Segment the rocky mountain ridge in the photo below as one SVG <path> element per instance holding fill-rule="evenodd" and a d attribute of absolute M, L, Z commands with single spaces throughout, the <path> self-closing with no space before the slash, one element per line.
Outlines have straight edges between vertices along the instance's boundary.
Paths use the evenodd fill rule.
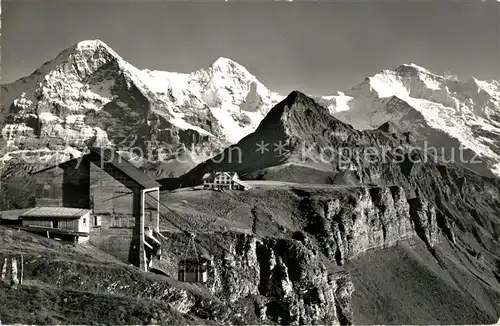
<path fill-rule="evenodd" d="M 44 159 L 55 153 L 66 158 L 76 154 L 89 142 L 95 145 L 109 145 L 117 147 L 156 177 L 179 176 L 205 159 L 218 154 L 224 147 L 237 142 L 254 131 L 270 109 L 285 97 L 268 89 L 243 66 L 222 56 L 209 67 L 188 74 L 137 69 L 121 57 L 101 40 L 81 41 L 62 52 L 53 60 L 47 62 L 29 76 L 3 86 L 1 90 L 1 135 L 10 147 L 0 152 L 3 163 L 35 149 L 44 151 Z M 484 175 L 499 175 L 500 147 L 500 83 L 496 81 L 487 82 L 471 78 L 463 82 L 453 77 L 440 76 L 414 64 L 406 64 L 391 70 L 383 70 L 347 91 L 336 95 L 315 97 L 316 101 L 328 109 L 331 114 L 358 129 L 375 129 L 389 121 L 402 133 L 411 132 L 417 144 L 436 152 L 445 161 L 458 161 L 457 156 L 464 155 L 464 166 Z M 136 154 L 130 154 L 130 148 L 140 149 Z M 480 163 L 467 164 L 473 160 Z"/>
<path fill-rule="evenodd" d="M 360 185 L 361 184 L 398 184 L 394 181 L 375 173 L 367 173 L 368 168 L 383 169 L 385 165 L 390 165 L 395 161 L 402 161 L 407 153 L 413 150 L 410 134 L 390 134 L 380 130 L 371 130 L 359 131 L 330 115 L 327 110 L 313 99 L 298 91 L 294 91 L 269 111 L 268 115 L 262 120 L 255 132 L 247 136 L 235 145 L 227 148 L 219 154 L 194 168 L 178 179 L 185 185 L 196 185 L 203 175 L 212 171 L 236 171 L 245 179 L 264 179 L 307 183 Z M 423 152 L 423 158 L 432 159 Z M 416 152 L 422 153 L 421 149 L 415 148 Z M 289 173 L 295 169 L 297 173 Z"/>
<path fill-rule="evenodd" d="M 279 95 L 270 91 L 242 66 L 226 58 L 219 58 L 207 69 L 202 69 L 190 74 L 171 73 L 161 71 L 139 70 L 127 62 L 101 40 L 82 41 L 63 51 L 53 60 L 46 63 L 32 74 L 13 83 L 2 86 L 2 135 L 11 151 L 47 148 L 51 150 L 63 150 L 69 147 L 80 150 L 89 142 L 99 146 L 115 146 L 126 151 L 134 147 L 140 148 L 152 161 L 165 163 L 167 168 L 153 164 L 150 168 L 163 172 L 178 174 L 195 165 L 197 159 L 210 157 L 215 152 L 251 132 L 274 104 L 281 99 Z M 181 156 L 188 163 L 177 168 L 171 158 Z M 145 167 L 146 162 L 137 162 Z"/>
<path fill-rule="evenodd" d="M 343 93 L 336 95 L 317 98 L 318 102 L 328 108 L 332 115 L 360 130 L 373 129 L 389 121 L 400 131 L 413 133 L 417 144 L 435 152 L 446 162 L 454 161 L 487 176 L 500 176 L 500 82 L 495 80 L 491 81 L 481 81 L 472 77 L 464 81 L 451 76 L 439 76 L 420 66 L 414 64 L 400 65 L 395 70 L 383 70 Z M 463 160 L 459 158 L 462 145 L 463 149 Z"/>

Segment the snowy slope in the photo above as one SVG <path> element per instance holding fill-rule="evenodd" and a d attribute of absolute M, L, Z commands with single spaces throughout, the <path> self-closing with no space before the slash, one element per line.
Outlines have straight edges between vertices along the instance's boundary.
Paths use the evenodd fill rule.
<path fill-rule="evenodd" d="M 318 101 L 330 110 L 331 114 L 358 129 L 369 129 L 376 128 L 388 121 L 393 122 L 402 131 L 412 131 L 421 146 L 427 141 L 427 147 L 435 147 L 441 152 L 448 154 L 448 160 L 455 152 L 455 160 L 459 160 L 459 147 L 463 146 L 470 150 L 466 162 L 471 162 L 476 153 L 484 161 L 488 169 L 496 175 L 500 176 L 500 83 L 496 81 L 486 82 L 473 78 L 463 81 L 453 78 L 436 75 L 426 69 L 413 64 L 399 66 L 394 70 L 384 70 L 374 76 L 368 78 L 348 91 L 338 95 L 321 97 Z M 480 172 L 484 172 L 480 164 L 468 164 L 468 167 Z"/>
<path fill-rule="evenodd" d="M 87 78 L 112 60 L 116 60 L 118 66 L 124 73 L 130 83 L 134 83 L 141 91 L 153 101 L 159 101 L 162 105 L 162 109 L 154 110 L 172 119 L 173 124 L 182 129 L 192 128 L 203 133 L 202 130 L 183 120 L 186 114 L 201 108 L 208 107 L 220 123 L 224 133 L 230 142 L 236 141 L 252 131 L 271 107 L 284 97 L 269 90 L 242 66 L 226 58 L 220 58 L 207 69 L 202 69 L 190 74 L 184 74 L 161 71 L 139 70 L 124 60 L 106 44 L 98 40 L 80 42 L 73 47 L 65 50 L 54 60 L 48 62 L 31 75 L 8 85 L 2 86 L 2 106 L 8 107 L 15 101 L 22 101 L 22 93 L 26 92 L 26 101 L 35 101 L 35 97 L 39 95 L 43 96 L 43 100 L 33 104 L 41 112 L 51 112 L 51 105 L 59 104 L 73 112 L 82 112 L 89 109 L 99 109 L 113 99 L 112 88 L 114 80 L 101 80 L 90 84 Z M 207 130 L 205 134 L 210 134 Z"/>
<path fill-rule="evenodd" d="M 234 143 L 254 130 L 272 106 L 279 102 L 283 97 L 276 93 L 272 92 L 261 83 L 244 67 L 229 59 L 221 57 L 214 62 L 208 69 L 199 70 L 190 74 L 185 74 L 145 70 L 141 72 L 140 78 L 150 90 L 154 92 L 158 99 L 167 105 L 170 114 L 171 114 L 181 121 L 186 110 L 194 110 L 207 107 L 220 125 L 223 134 L 229 142 Z"/>
<path fill-rule="evenodd" d="M 234 143 L 254 130 L 270 108 L 281 100 L 282 96 L 269 90 L 242 66 L 226 58 L 219 58 L 210 67 L 187 74 L 137 69 L 100 40 L 90 40 L 81 42 L 63 51 L 53 60 L 47 62 L 29 76 L 1 87 L 1 134 L 7 140 L 11 150 L 42 148 L 48 141 L 54 149 L 60 150 L 68 146 L 80 150 L 89 140 L 95 145 L 119 145 L 126 148 L 137 146 L 145 148 L 166 146 L 170 151 L 181 147 L 182 155 L 191 158 L 190 167 L 227 144 Z"/>

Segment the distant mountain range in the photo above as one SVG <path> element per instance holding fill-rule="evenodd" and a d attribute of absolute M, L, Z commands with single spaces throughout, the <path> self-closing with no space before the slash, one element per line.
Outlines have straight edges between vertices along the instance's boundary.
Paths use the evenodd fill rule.
<path fill-rule="evenodd" d="M 161 163 L 146 162 L 129 153 L 134 162 L 142 166 L 158 178 L 178 176 L 255 131 L 268 112 L 285 97 L 270 90 L 245 68 L 230 59 L 220 58 L 209 67 L 189 74 L 138 69 L 127 62 L 101 40 L 81 41 L 52 59 L 28 76 L 1 87 L 2 123 L 1 133 L 6 143 L 2 151 L 4 163 L 24 153 L 35 150 L 45 153 L 49 159 L 57 153 L 64 156 L 77 155 L 88 144 L 99 146 L 115 146 L 125 154 L 132 148 L 140 149 L 155 161 L 161 154 L 165 157 Z M 330 96 L 314 97 L 315 101 L 333 116 L 357 129 L 375 129 L 387 122 L 391 124 L 390 132 L 404 133 L 410 132 L 416 144 L 443 147 L 444 158 L 462 146 L 467 148 L 464 156 L 469 160 L 479 156 L 481 163 L 467 166 L 484 175 L 500 175 L 500 85 L 499 81 L 485 82 L 472 78 L 464 82 L 436 75 L 423 68 L 411 64 L 380 72 L 345 92 Z"/>
<path fill-rule="evenodd" d="M 166 173 L 179 174 L 196 165 L 197 160 L 206 158 L 254 130 L 270 108 L 283 99 L 280 95 L 269 90 L 242 66 L 226 58 L 219 58 L 210 67 L 188 74 L 173 73 L 160 71 L 139 70 L 124 60 L 101 40 L 79 42 L 74 46 L 61 52 L 55 59 L 46 63 L 30 75 L 13 83 L 2 86 L 1 95 L 4 120 L 2 134 L 13 150 L 41 148 L 50 142 L 50 149 L 63 151 L 69 147 L 81 150 L 89 140 L 97 146 L 112 145 L 125 149 L 136 147 L 144 149 L 163 148 L 165 153 L 180 153 L 185 163 L 150 167 Z M 28 143 L 23 136 L 32 139 Z"/>
<path fill-rule="evenodd" d="M 322 97 L 318 102 L 327 107 L 334 116 L 360 130 L 375 128 L 390 120 L 398 131 L 411 131 L 419 145 L 423 146 L 426 140 L 428 147 L 435 147 L 439 153 L 443 152 L 448 160 L 458 161 L 459 149 L 461 145 L 469 151 L 464 152 L 464 159 L 470 162 L 478 156 L 485 164 L 468 164 L 469 168 L 486 175 L 500 175 L 500 85 L 498 81 L 484 82 L 471 77 L 464 82 L 452 77 L 445 77 L 434 74 L 427 70 L 414 64 L 400 66 L 394 70 L 384 70 L 372 77 L 368 78 L 348 91 L 338 95 Z"/>

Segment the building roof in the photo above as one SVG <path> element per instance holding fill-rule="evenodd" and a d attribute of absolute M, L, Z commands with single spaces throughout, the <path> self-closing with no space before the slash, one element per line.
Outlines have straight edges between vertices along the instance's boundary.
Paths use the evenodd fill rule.
<path fill-rule="evenodd" d="M 250 188 L 250 185 L 238 179 L 239 180 L 235 180 L 235 184 L 236 183 L 246 188 Z"/>
<path fill-rule="evenodd" d="M 96 154 L 102 158 L 105 163 L 109 163 L 132 179 L 145 189 L 152 188 L 160 187 L 161 185 L 149 176 L 140 170 L 122 156 L 112 149 L 108 148 L 89 147 L 90 151 Z"/>
<path fill-rule="evenodd" d="M 96 155 L 102 158 L 103 162 L 110 164 L 119 170 L 137 183 L 145 189 L 160 187 L 161 185 L 149 176 L 140 170 L 122 156 L 112 149 L 107 148 L 89 147 L 90 151 Z M 58 164 L 54 166 L 49 167 L 30 173 L 32 174 L 36 174 L 50 169 L 56 166 L 60 166 L 71 161 L 78 162 L 82 158 L 75 158 Z"/>
<path fill-rule="evenodd" d="M 25 212 L 29 210 L 30 209 L 20 209 L 16 210 L 12 210 L 0 211 L 0 219 L 9 220 L 18 220 L 21 215 Z"/>
<path fill-rule="evenodd" d="M 38 218 L 43 219 L 48 218 L 78 219 L 91 211 L 88 209 L 73 208 L 63 207 L 36 207 L 31 209 L 30 209 L 19 216 L 21 219 L 26 218 Z"/>

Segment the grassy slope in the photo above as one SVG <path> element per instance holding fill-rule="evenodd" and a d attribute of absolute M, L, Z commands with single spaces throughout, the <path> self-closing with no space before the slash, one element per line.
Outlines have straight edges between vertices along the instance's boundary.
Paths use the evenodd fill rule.
<path fill-rule="evenodd" d="M 0 226 L 0 256 L 18 255 L 22 253 L 25 261 L 24 270 L 24 283 L 15 290 L 2 285 L 0 289 L 0 321 L 4 323 L 42 324 L 142 324 L 150 322 L 165 324 L 204 324 L 208 322 L 187 314 L 183 314 L 171 308 L 169 303 L 174 302 L 186 292 L 194 300 L 211 301 L 210 296 L 196 287 L 181 283 L 171 279 L 148 273 L 143 273 L 133 267 L 122 263 L 89 245 L 72 246 L 21 231 L 15 231 Z M 217 309 L 215 303 L 212 308 Z"/>
<path fill-rule="evenodd" d="M 465 258 L 462 253 L 452 248 L 444 241 L 437 249 L 436 258 L 432 256 L 421 241 L 417 241 L 415 247 L 399 246 L 371 253 L 350 262 L 346 267 L 352 274 L 356 291 L 353 297 L 354 320 L 355 324 L 489 324 L 497 322 L 500 311 L 500 305 L 495 306 L 494 302 L 500 302 L 500 286 L 492 276 L 484 275 L 477 267 L 459 260 Z"/>
<path fill-rule="evenodd" d="M 190 190 L 161 193 L 162 201 L 173 211 L 183 217 L 179 219 L 173 214 L 166 211 L 166 218 L 170 218 L 180 222 L 181 226 L 194 225 L 202 230 L 221 231 L 225 227 L 229 230 L 243 231 L 252 233 L 252 227 L 258 236 L 283 236 L 284 231 L 291 232 L 301 230 L 306 226 L 307 222 L 301 203 L 302 197 L 333 198 L 343 198 L 347 200 L 359 188 L 347 188 L 337 189 L 331 188 L 323 189 L 312 186 L 302 185 L 298 186 L 263 186 L 259 189 L 255 188 L 248 191 L 226 191 L 222 193 L 209 190 Z M 167 220 L 162 219 L 160 229 L 171 231 L 175 230 Z"/>
<path fill-rule="evenodd" d="M 278 180 L 288 182 L 308 183 L 317 184 L 332 184 L 336 174 L 330 170 L 317 168 L 312 164 L 284 164 L 284 165 L 262 169 L 245 175 L 243 179 L 254 180 Z"/>
<path fill-rule="evenodd" d="M 168 304 L 160 301 L 141 298 L 137 299 L 93 292 L 78 291 L 56 288 L 43 283 L 37 284 L 29 281 L 28 284 L 21 286 L 17 289 L 8 288 L 0 285 L 0 319 L 3 323 L 10 324 L 18 323 L 27 324 L 116 324 L 145 324 L 150 323 L 159 324 L 176 324 L 201 323 L 198 319 L 189 317 L 171 309 Z"/>

